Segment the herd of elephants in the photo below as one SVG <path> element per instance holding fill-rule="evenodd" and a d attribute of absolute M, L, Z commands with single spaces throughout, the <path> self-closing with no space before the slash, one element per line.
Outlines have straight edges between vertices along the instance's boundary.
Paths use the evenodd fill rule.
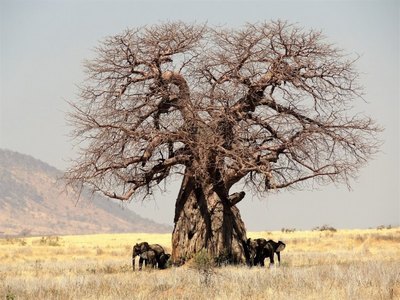
<path fill-rule="evenodd" d="M 274 264 L 274 255 L 277 254 L 279 264 L 280 266 L 280 252 L 284 250 L 286 246 L 282 241 L 276 242 L 272 240 L 266 240 L 262 238 L 252 239 L 249 238 L 246 243 L 246 247 L 248 251 L 247 265 L 252 266 L 264 266 L 264 260 L 269 257 L 271 266 Z M 168 266 L 171 255 L 166 253 L 162 246 L 158 244 L 150 244 L 146 242 L 141 242 L 133 246 L 132 259 L 132 266 L 135 271 L 135 261 L 137 256 L 139 256 L 139 270 L 142 270 L 143 263 L 147 266 L 154 268 L 164 269 Z"/>

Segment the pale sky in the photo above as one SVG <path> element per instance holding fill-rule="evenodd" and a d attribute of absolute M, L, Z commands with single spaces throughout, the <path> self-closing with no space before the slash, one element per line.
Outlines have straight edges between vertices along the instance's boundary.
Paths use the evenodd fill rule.
<path fill-rule="evenodd" d="M 384 224 L 400 225 L 399 168 L 399 81 L 399 44 L 400 32 L 399 27 L 400 1 L 204 1 L 90 1 L 0 0 L 0 147 L 31 155 L 62 170 L 67 168 L 69 159 L 75 156 L 72 142 L 68 136 L 71 129 L 66 125 L 65 114 L 69 109 L 66 100 L 74 99 L 78 91 L 77 86 L 84 78 L 82 61 L 93 56 L 92 50 L 105 36 L 121 33 L 124 29 L 167 21 L 207 22 L 208 26 L 219 25 L 238 27 L 245 23 L 280 19 L 299 24 L 307 29 L 321 29 L 329 41 L 344 49 L 349 53 L 362 55 L 357 64 L 365 90 L 366 103 L 361 100 L 355 103 L 356 111 L 371 116 L 386 130 L 380 136 L 384 142 L 381 152 L 359 174 L 350 191 L 344 186 L 322 186 L 315 190 L 283 192 L 276 194 L 266 194 L 260 199 L 248 196 L 238 205 L 248 230 L 277 230 L 284 228 L 308 229 L 325 224 L 340 228 L 368 228 Z M 141 215 L 172 226 L 174 209 L 179 182 L 172 184 L 168 193 L 156 196 L 154 201 L 142 203 L 130 203 L 129 207 Z"/>

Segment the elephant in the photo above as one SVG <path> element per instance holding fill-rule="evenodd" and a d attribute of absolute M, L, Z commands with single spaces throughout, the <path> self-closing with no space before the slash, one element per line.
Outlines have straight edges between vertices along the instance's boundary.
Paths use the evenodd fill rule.
<path fill-rule="evenodd" d="M 169 258 L 166 254 L 162 246 L 155 244 L 150 245 L 146 242 L 142 242 L 134 245 L 132 253 L 132 266 L 135 271 L 135 260 L 136 256 L 139 256 L 139 270 L 143 269 L 142 268 L 143 262 L 147 265 L 154 267 L 158 264 L 158 267 L 161 269 L 165 268 L 166 263 Z"/>
<path fill-rule="evenodd" d="M 159 256 L 158 263 L 158 267 L 159 269 L 163 269 L 167 268 L 167 265 L 169 258 L 170 260 L 171 254 L 164 253 L 166 254 L 162 254 Z"/>
<path fill-rule="evenodd" d="M 145 262 L 146 266 L 150 266 L 151 268 L 155 268 L 157 264 L 157 260 L 156 257 L 157 255 L 155 251 L 150 249 L 150 250 L 143 252 L 140 254 L 139 255 L 139 264 L 141 259 L 142 260 Z M 140 264 L 140 268 L 141 270 L 141 266 Z"/>
<path fill-rule="evenodd" d="M 249 263 L 248 261 L 249 266 L 264 265 L 263 261 L 264 261 L 265 257 L 264 248 L 267 244 L 266 240 L 262 238 L 254 239 L 249 238 L 246 243 L 248 248 L 249 256 Z"/>
<path fill-rule="evenodd" d="M 272 264 L 274 263 L 274 259 L 273 258 L 275 253 L 277 254 L 279 266 L 280 264 L 280 252 L 284 250 L 286 246 L 286 244 L 281 241 L 275 242 L 273 240 L 269 240 L 268 242 L 267 240 L 267 244 L 272 246 L 268 248 L 271 249 L 272 248 L 273 252 L 272 253 L 272 262 L 270 259 L 270 263 Z M 270 251 L 272 250 L 268 250 Z"/>
<path fill-rule="evenodd" d="M 249 238 L 246 243 L 247 251 L 248 254 L 247 261 L 248 259 L 247 264 L 250 266 L 254 266 L 255 264 L 255 256 L 256 258 L 258 244 L 256 240 Z"/>
<path fill-rule="evenodd" d="M 276 253 L 278 257 L 279 264 L 280 266 L 280 252 L 284 250 L 286 245 L 281 241 L 277 243 L 272 240 L 267 241 L 263 238 L 253 239 L 255 240 L 249 238 L 246 243 L 248 248 L 249 256 L 249 263 L 248 261 L 249 266 L 255 266 L 257 265 L 264 266 L 264 262 L 265 258 L 269 257 L 270 261 L 270 266 L 274 265 L 274 254 Z"/>

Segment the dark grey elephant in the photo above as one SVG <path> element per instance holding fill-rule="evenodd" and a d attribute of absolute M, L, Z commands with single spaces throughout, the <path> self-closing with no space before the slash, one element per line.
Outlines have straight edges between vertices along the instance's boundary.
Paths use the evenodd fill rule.
<path fill-rule="evenodd" d="M 258 244 L 256 240 L 249 238 L 246 243 L 248 255 L 247 260 L 248 258 L 247 264 L 250 266 L 254 266 L 255 264 L 255 256 L 256 258 Z"/>
<path fill-rule="evenodd" d="M 266 240 L 262 238 L 252 239 L 249 238 L 247 241 L 247 245 L 249 254 L 249 265 L 251 266 L 255 266 L 259 265 L 263 266 L 266 252 L 265 252 L 264 248 L 267 244 Z"/>
<path fill-rule="evenodd" d="M 168 254 L 164 253 L 166 254 L 162 254 L 159 256 L 158 263 L 158 267 L 159 269 L 163 269 L 167 268 L 169 259 L 170 259 L 171 255 L 172 254 Z"/>
<path fill-rule="evenodd" d="M 140 263 L 141 260 L 145 263 L 146 267 L 149 266 L 152 268 L 156 268 L 157 264 L 157 260 L 156 257 L 157 255 L 155 251 L 150 249 L 150 250 L 145 251 L 140 254 L 139 255 L 139 269 L 143 268 L 142 267 L 142 265 Z"/>
<path fill-rule="evenodd" d="M 276 253 L 278 257 L 279 264 L 280 266 L 280 252 L 284 250 L 286 245 L 281 241 L 277 243 L 272 240 L 267 241 L 261 237 L 257 239 L 248 239 L 246 244 L 248 249 L 249 255 L 249 263 L 248 261 L 249 266 L 264 266 L 264 260 L 268 257 L 270 260 L 270 265 L 274 265 L 274 254 Z"/>
<path fill-rule="evenodd" d="M 279 266 L 281 262 L 280 257 L 280 252 L 284 250 L 286 246 L 286 244 L 281 241 L 275 242 L 273 240 L 269 240 L 268 242 L 267 240 L 267 245 L 269 245 L 269 247 L 264 247 L 265 251 L 267 251 L 266 253 L 266 257 L 270 257 L 271 257 L 271 254 L 270 254 L 272 251 L 272 261 L 271 258 L 270 259 L 270 263 L 273 264 L 274 264 L 274 253 L 276 253 L 278 258 L 278 260 Z"/>
<path fill-rule="evenodd" d="M 132 257 L 132 266 L 135 271 L 135 260 L 136 256 L 139 256 L 139 270 L 141 270 L 144 262 L 146 266 L 150 266 L 154 268 L 158 265 L 158 268 L 163 269 L 165 268 L 170 255 L 165 253 L 163 247 L 158 244 L 153 244 L 149 245 L 147 242 L 143 242 L 137 244 L 133 246 Z"/>

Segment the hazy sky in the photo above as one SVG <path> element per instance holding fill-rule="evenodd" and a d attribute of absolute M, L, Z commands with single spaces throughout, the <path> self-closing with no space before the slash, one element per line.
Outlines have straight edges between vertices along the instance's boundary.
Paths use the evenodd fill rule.
<path fill-rule="evenodd" d="M 66 100 L 73 99 L 78 92 L 77 86 L 84 78 L 82 61 L 93 56 L 92 50 L 103 37 L 119 33 L 127 28 L 175 20 L 207 22 L 209 26 L 218 25 L 237 27 L 247 22 L 284 19 L 307 28 L 321 29 L 330 41 L 352 54 L 360 54 L 361 58 L 357 64 L 366 93 L 365 100 L 355 103 L 356 110 L 371 116 L 385 129 L 381 136 L 384 143 L 382 150 L 370 164 L 360 172 L 358 179 L 352 183 L 351 192 L 344 186 L 324 186 L 312 191 L 281 192 L 277 194 L 267 194 L 261 199 L 248 197 L 239 204 L 244 220 L 249 230 L 271 230 L 285 228 L 308 229 L 325 223 L 338 228 L 367 228 L 385 224 L 400 225 L 399 190 L 399 35 L 399 1 L 150 1 L 32 1 L 0 0 L 0 69 L 1 98 L 0 107 L 0 147 L 31 155 L 61 169 L 65 169 L 74 153 L 64 115 L 69 109 Z M 141 215 L 163 223 L 172 224 L 175 200 L 179 183 L 175 183 L 165 195 L 156 197 L 155 201 L 143 203 L 130 203 L 130 207 Z"/>

